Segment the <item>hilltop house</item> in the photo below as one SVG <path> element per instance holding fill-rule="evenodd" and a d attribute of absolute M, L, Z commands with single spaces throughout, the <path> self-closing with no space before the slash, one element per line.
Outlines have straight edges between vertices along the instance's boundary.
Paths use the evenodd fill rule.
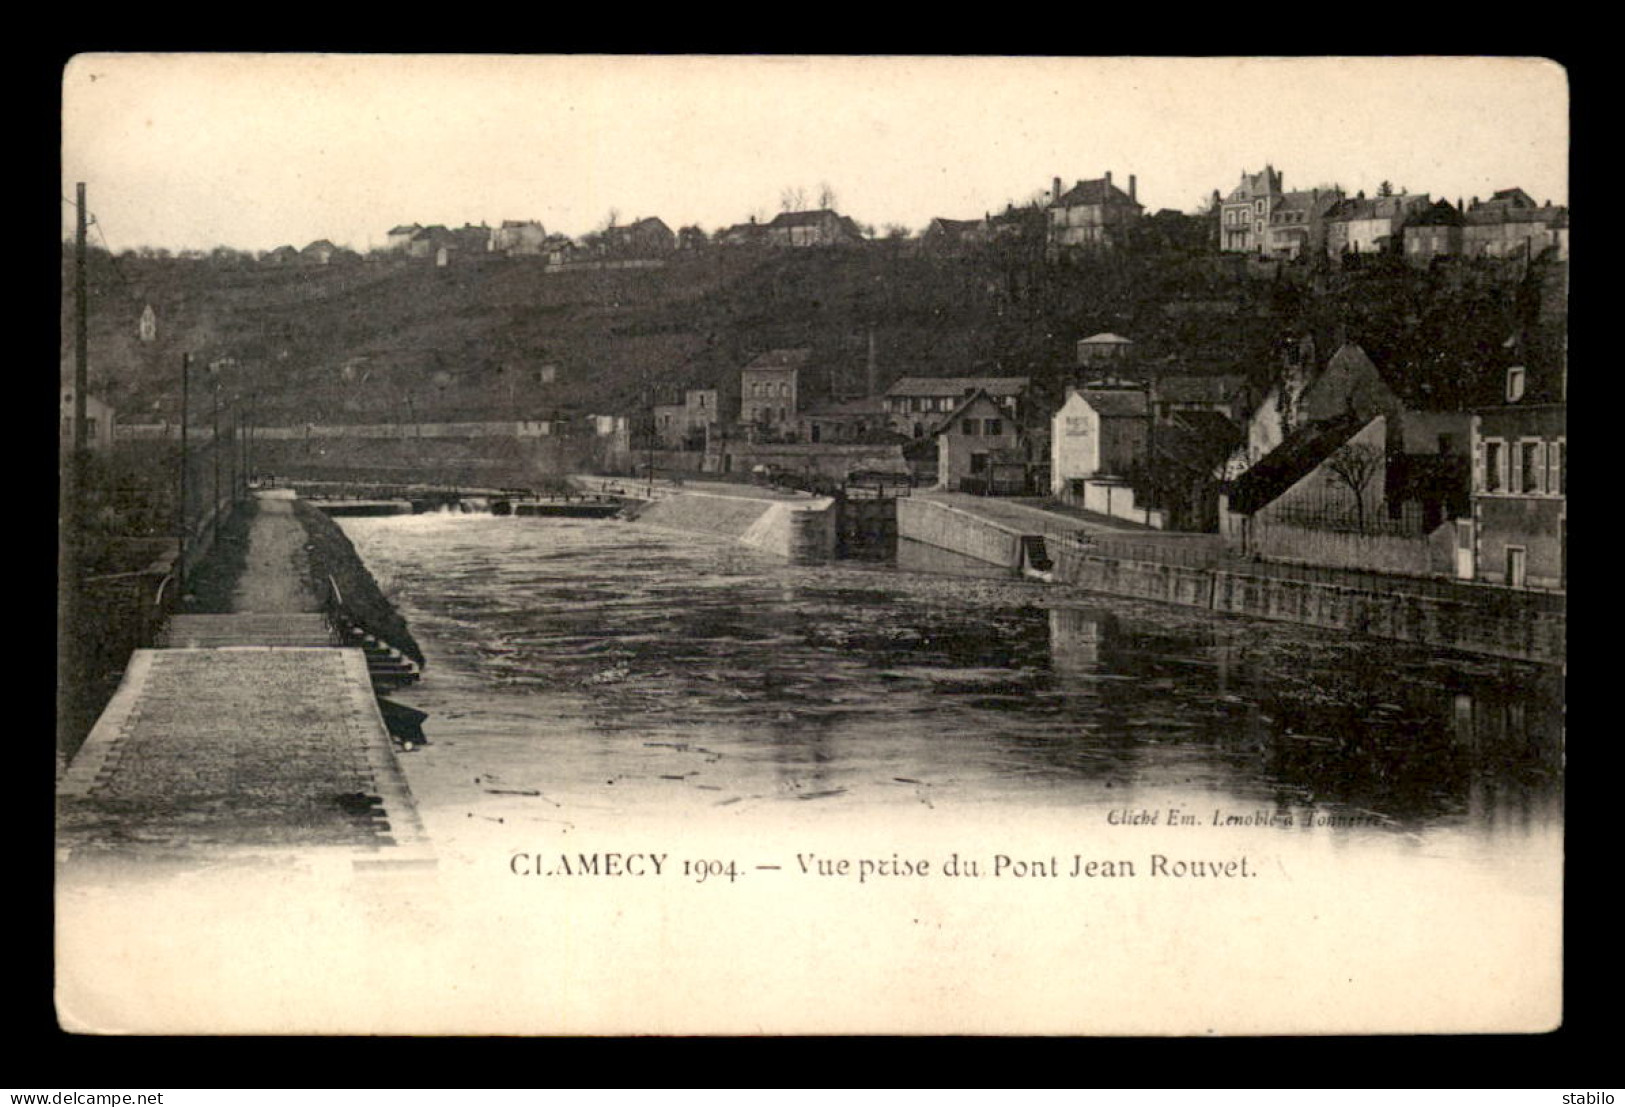
<path fill-rule="evenodd" d="M 1328 255 L 1335 257 L 1345 254 L 1400 253 L 1403 228 L 1412 215 L 1419 214 L 1432 205 L 1428 194 L 1399 194 L 1366 198 L 1362 190 L 1355 198 L 1338 201 L 1325 216 L 1325 247 Z"/>
<path fill-rule="evenodd" d="M 414 223 L 409 225 L 399 225 L 389 230 L 386 237 L 387 249 L 391 251 L 406 252 L 411 241 L 417 233 L 423 229 L 420 224 Z"/>
<path fill-rule="evenodd" d="M 917 439 L 926 437 L 936 430 L 962 400 L 980 390 L 984 392 L 1002 408 L 1009 419 L 1018 424 L 1022 416 L 1019 404 L 1029 385 L 1028 377 L 954 377 L 938 378 L 902 377 L 892 384 L 884 394 L 885 410 L 890 428 L 895 433 Z"/>
<path fill-rule="evenodd" d="M 413 258 L 434 259 L 441 248 L 448 247 L 455 242 L 450 230 L 443 225 L 432 225 L 425 227 L 421 227 L 413 234 L 408 242 L 406 251 L 408 256 Z"/>
<path fill-rule="evenodd" d="M 1403 226 L 1403 251 L 1407 262 L 1421 266 L 1429 265 L 1435 258 L 1460 256 L 1464 249 L 1464 232 L 1465 220 L 1461 211 L 1447 200 L 1440 199 L 1429 207 L 1413 212 Z"/>
<path fill-rule="evenodd" d="M 1077 251 L 1116 248 L 1127 244 L 1130 233 L 1141 217 L 1143 209 L 1136 199 L 1137 182 L 1134 175 L 1129 176 L 1129 189 L 1126 193 L 1113 184 L 1111 171 L 1107 171 L 1102 179 L 1077 181 L 1073 188 L 1063 192 L 1061 178 L 1054 178 L 1047 213 L 1046 256 L 1053 261 Z"/>
<path fill-rule="evenodd" d="M 599 248 L 605 256 L 620 258 L 651 258 L 664 256 L 676 250 L 676 235 L 659 217 L 643 217 L 625 225 L 610 226 L 600 233 Z"/>
<path fill-rule="evenodd" d="M 760 246 L 766 244 L 767 234 L 766 225 L 758 223 L 753 215 L 748 222 L 734 225 L 717 232 L 716 240 L 719 244 L 727 246 Z"/>
<path fill-rule="evenodd" d="M 492 252 L 502 253 L 508 256 L 539 256 L 548 237 L 542 223 L 535 220 L 503 220 L 501 224 L 491 232 L 490 248 Z"/>
<path fill-rule="evenodd" d="M 853 220 L 828 209 L 814 211 L 782 212 L 765 227 L 765 242 L 769 245 L 787 247 L 821 247 L 856 244 L 863 242 L 863 234 Z"/>
<path fill-rule="evenodd" d="M 300 258 L 300 251 L 290 245 L 282 245 L 266 253 L 261 260 L 263 264 L 275 266 L 283 266 L 297 263 Z"/>
<path fill-rule="evenodd" d="M 1249 253 L 1281 258 L 1305 257 L 1324 248 L 1327 216 L 1343 197 L 1338 189 L 1316 189 L 1292 192 L 1284 191 L 1284 174 L 1267 164 L 1261 172 L 1250 174 L 1243 170 L 1238 186 L 1216 204 L 1219 220 L 1219 246 L 1222 251 Z"/>
<path fill-rule="evenodd" d="M 1549 203 L 1541 207 L 1521 188 L 1499 190 L 1487 201 L 1474 200 L 1463 214 L 1462 251 L 1467 257 L 1510 257 L 1526 251 L 1531 258 L 1555 246 L 1558 258 L 1566 258 L 1568 251 L 1568 209 Z"/>
<path fill-rule="evenodd" d="M 329 240 L 324 239 L 314 241 L 301 250 L 299 256 L 301 262 L 305 264 L 320 265 L 325 265 L 329 264 L 338 248 Z"/>
<path fill-rule="evenodd" d="M 1266 250 L 1271 209 L 1282 192 L 1282 175 L 1267 165 L 1261 172 L 1252 175 L 1242 170 L 1240 182 L 1219 204 L 1220 220 L 1220 249 L 1227 252 L 1262 253 Z"/>

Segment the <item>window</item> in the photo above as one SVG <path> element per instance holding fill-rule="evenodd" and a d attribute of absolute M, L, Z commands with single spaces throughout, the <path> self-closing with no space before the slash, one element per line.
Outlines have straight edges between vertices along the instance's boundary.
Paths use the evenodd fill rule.
<path fill-rule="evenodd" d="M 966 436 L 976 436 L 978 433 L 978 425 L 976 420 L 972 419 L 964 419 L 962 422 L 962 434 Z"/>
<path fill-rule="evenodd" d="M 780 397 L 788 397 L 790 393 L 788 382 L 781 382 L 779 386 L 779 393 Z"/>
<path fill-rule="evenodd" d="M 1533 493 L 1541 491 L 1540 475 L 1538 471 L 1541 458 L 1541 444 L 1537 442 L 1522 442 L 1520 446 L 1519 470 L 1520 474 L 1519 490 L 1524 493 Z"/>
<path fill-rule="evenodd" d="M 983 453 L 973 453 L 970 457 L 970 472 L 974 474 L 979 474 L 987 471 L 989 454 Z"/>
<path fill-rule="evenodd" d="M 1548 491 L 1560 495 L 1566 495 L 1565 443 L 1561 442 L 1548 443 Z"/>
<path fill-rule="evenodd" d="M 1002 435 L 1002 420 L 994 418 L 984 420 L 984 427 L 983 431 L 984 435 L 991 437 Z"/>
<path fill-rule="evenodd" d="M 1521 367 L 1510 367 L 1507 372 L 1507 379 L 1506 392 L 1508 402 L 1516 402 L 1523 397 L 1525 390 L 1525 369 Z"/>
<path fill-rule="evenodd" d="M 1483 487 L 1486 492 L 1497 492 L 1502 489 L 1504 482 L 1502 474 L 1502 443 L 1494 441 L 1485 441 L 1484 446 L 1484 474 Z"/>

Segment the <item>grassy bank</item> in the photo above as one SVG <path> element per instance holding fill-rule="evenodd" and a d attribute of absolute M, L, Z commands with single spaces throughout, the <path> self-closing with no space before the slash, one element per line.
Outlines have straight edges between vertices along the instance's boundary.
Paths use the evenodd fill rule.
<path fill-rule="evenodd" d="M 421 665 L 424 661 L 422 652 L 404 620 L 390 603 L 342 530 L 326 514 L 306 501 L 294 501 L 294 511 L 309 536 L 310 571 L 320 594 L 329 577 L 336 582 L 351 615 L 363 629 L 389 644 Z"/>

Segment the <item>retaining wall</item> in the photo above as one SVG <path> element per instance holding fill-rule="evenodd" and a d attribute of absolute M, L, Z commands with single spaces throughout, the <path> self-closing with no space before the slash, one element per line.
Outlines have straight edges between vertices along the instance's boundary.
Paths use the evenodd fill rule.
<path fill-rule="evenodd" d="M 1218 612 L 1301 624 L 1435 647 L 1543 663 L 1563 663 L 1566 658 L 1566 613 L 1535 610 L 1519 594 L 1488 589 L 1468 600 L 1397 591 L 1378 591 L 1329 583 L 1114 558 L 1064 549 L 1053 550 L 1056 581 L 1109 594 L 1210 609 Z"/>
<path fill-rule="evenodd" d="M 1020 531 L 994 523 L 958 509 L 929 500 L 906 497 L 897 500 L 897 536 L 901 539 L 910 539 L 955 552 L 992 564 L 1019 570 L 1021 565 Z"/>

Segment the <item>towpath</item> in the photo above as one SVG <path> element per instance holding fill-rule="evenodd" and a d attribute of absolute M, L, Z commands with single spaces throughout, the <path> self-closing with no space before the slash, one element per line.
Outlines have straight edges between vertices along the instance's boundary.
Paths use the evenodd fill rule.
<path fill-rule="evenodd" d="M 376 703 L 365 657 L 360 650 L 336 648 L 304 568 L 305 531 L 293 513 L 291 498 L 262 494 L 231 614 L 175 616 L 168 626 L 168 648 L 136 651 L 123 683 L 58 786 L 58 854 L 66 862 L 166 861 L 185 865 L 273 858 L 280 864 L 324 854 L 360 864 L 422 859 L 422 830 Z"/>

